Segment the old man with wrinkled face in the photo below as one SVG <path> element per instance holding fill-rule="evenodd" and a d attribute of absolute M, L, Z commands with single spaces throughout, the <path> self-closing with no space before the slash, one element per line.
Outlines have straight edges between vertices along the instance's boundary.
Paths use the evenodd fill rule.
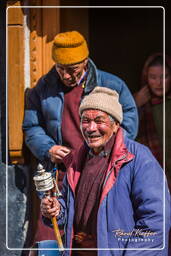
<path fill-rule="evenodd" d="M 124 134 L 123 130 L 120 126 L 123 120 L 123 114 L 122 109 L 117 92 L 107 88 L 97 86 L 89 95 L 84 97 L 79 109 L 81 121 L 80 127 L 85 143 L 78 151 L 76 156 L 70 152 L 64 158 L 63 162 L 67 169 L 67 173 L 63 187 L 63 197 L 57 200 L 56 198 L 49 199 L 44 197 L 41 202 L 41 207 L 44 223 L 51 226 L 50 217 L 56 216 L 59 224 L 65 225 L 65 248 L 79 248 L 76 250 L 72 250 L 71 256 L 79 256 L 83 255 L 94 256 L 135 256 L 139 255 L 148 256 L 161 255 L 166 256 L 168 248 L 168 234 L 170 226 L 170 197 L 167 190 L 165 194 L 165 213 L 163 209 L 163 183 L 164 173 L 157 161 L 147 147 L 127 138 Z M 64 255 L 70 255 L 70 251 L 66 250 Z M 165 234 L 162 226 L 165 225 Z M 162 247 L 165 240 L 165 248 Z"/>
<path fill-rule="evenodd" d="M 104 112 L 97 110 L 85 110 L 82 116 L 81 123 L 81 128 L 83 136 L 89 147 L 93 149 L 94 153 L 98 154 L 101 151 L 112 136 L 112 135 L 116 133 L 119 127 L 119 125 L 118 121 L 114 121 L 111 116 Z"/>

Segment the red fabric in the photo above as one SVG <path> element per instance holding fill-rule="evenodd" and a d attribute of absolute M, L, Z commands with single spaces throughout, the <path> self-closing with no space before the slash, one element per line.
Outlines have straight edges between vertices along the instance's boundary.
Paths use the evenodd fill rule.
<path fill-rule="evenodd" d="M 112 152 L 110 161 L 107 172 L 107 176 L 111 171 L 111 173 L 108 178 L 103 189 L 102 196 L 101 194 L 100 205 L 106 196 L 113 185 L 116 181 L 116 179 L 119 173 L 120 169 L 124 163 L 131 161 L 134 157 L 134 155 L 128 151 L 124 143 L 124 139 L 122 127 L 121 129 L 120 127 L 116 135 L 115 142 Z"/>
<path fill-rule="evenodd" d="M 77 215 L 75 215 L 74 226 L 75 233 L 80 232 L 84 232 L 87 234 L 96 234 L 97 219 L 97 215 L 102 189 L 103 184 L 105 179 L 109 161 L 110 153 L 114 144 L 115 135 L 114 134 L 105 146 L 103 151 L 98 155 L 94 155 L 92 152 L 87 154 L 87 158 L 86 159 L 85 164 L 81 171 L 81 176 L 78 183 L 76 188 L 75 205 L 75 212 L 77 212 Z"/>
<path fill-rule="evenodd" d="M 62 135 L 63 141 L 62 145 L 66 146 L 70 148 L 75 151 L 76 149 L 80 148 L 81 144 L 83 144 L 83 139 L 82 135 L 80 131 L 80 118 L 78 112 L 79 114 L 79 107 L 81 99 L 83 93 L 83 89 L 81 85 L 73 88 L 65 92 L 64 97 L 64 106 L 62 118 Z"/>
<path fill-rule="evenodd" d="M 40 212 L 39 215 L 37 226 L 37 231 L 34 239 L 34 243 L 38 241 L 47 240 L 56 240 L 55 236 L 54 231 L 53 229 L 49 227 L 44 225 L 42 221 L 42 216 Z"/>

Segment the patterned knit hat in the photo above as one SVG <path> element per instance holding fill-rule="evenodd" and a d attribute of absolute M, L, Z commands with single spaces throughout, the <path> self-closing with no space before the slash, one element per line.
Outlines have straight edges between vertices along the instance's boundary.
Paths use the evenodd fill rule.
<path fill-rule="evenodd" d="M 52 48 L 52 57 L 55 62 L 60 64 L 65 65 L 75 64 L 81 62 L 88 57 L 89 53 L 89 52 L 86 41 L 82 35 L 79 32 L 75 31 L 70 31 L 72 32 L 59 33 L 54 39 L 53 45 Z"/>
<path fill-rule="evenodd" d="M 119 102 L 119 97 L 118 93 L 114 90 L 104 87 L 99 87 L 97 86 L 89 95 L 85 96 L 80 106 L 79 111 L 80 117 L 84 110 L 91 109 L 95 109 L 103 111 L 115 118 L 120 123 L 122 122 L 123 118 L 123 113 L 121 104 Z"/>

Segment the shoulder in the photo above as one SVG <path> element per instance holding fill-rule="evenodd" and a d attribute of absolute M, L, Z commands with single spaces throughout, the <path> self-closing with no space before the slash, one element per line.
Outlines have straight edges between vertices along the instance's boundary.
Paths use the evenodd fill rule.
<path fill-rule="evenodd" d="M 111 73 L 107 72 L 103 70 L 97 69 L 98 73 L 103 77 L 114 79 L 119 82 L 120 81 L 122 81 L 122 79 L 115 75 Z"/>
<path fill-rule="evenodd" d="M 59 76 L 56 70 L 55 66 L 53 66 L 49 72 L 44 76 L 43 75 L 42 80 L 46 83 L 50 85 L 50 84 L 54 84 L 55 83 L 59 80 Z"/>
<path fill-rule="evenodd" d="M 33 87 L 37 89 L 44 86 L 48 84 L 48 85 L 56 82 L 59 78 L 58 74 L 55 68 L 55 66 L 53 66 L 46 74 L 40 77 L 35 87 Z"/>
<path fill-rule="evenodd" d="M 162 174 L 162 169 L 160 165 L 148 147 L 142 144 L 128 138 L 125 138 L 125 144 L 129 152 L 131 152 L 134 156 L 134 158 L 131 164 L 135 172 L 141 172 L 142 169 L 143 173 L 145 171 L 151 172 L 151 174 L 152 176 L 154 171 L 154 173 L 158 172 Z"/>
<path fill-rule="evenodd" d="M 145 158 L 147 157 L 153 160 L 155 159 L 152 153 L 148 147 L 138 142 L 128 138 L 129 137 L 125 137 L 125 144 L 128 150 L 129 151 L 136 156 L 140 156 L 141 154 L 141 158 Z"/>
<path fill-rule="evenodd" d="M 125 144 L 129 151 L 131 151 L 131 153 L 135 154 L 136 152 L 136 154 L 140 152 L 146 152 L 150 153 L 150 151 L 148 147 L 134 140 L 130 139 L 129 138 L 125 136 L 124 140 Z"/>
<path fill-rule="evenodd" d="M 135 141 L 129 140 L 131 139 L 126 139 L 126 145 L 129 151 L 133 154 L 134 154 L 134 158 L 124 166 L 123 167 L 122 172 L 120 172 L 120 180 L 124 180 L 124 181 L 132 195 L 141 197 L 142 198 L 147 198 L 151 197 L 151 199 L 155 196 L 154 195 L 158 197 L 162 197 L 163 184 L 163 180 L 164 174 L 163 170 L 158 162 L 152 154 L 148 147 L 145 146 Z M 150 195 L 151 192 L 151 196 Z"/>
<path fill-rule="evenodd" d="M 101 78 L 106 79 L 110 79 L 116 81 L 118 83 L 123 83 L 124 82 L 121 78 L 114 74 L 107 72 L 103 70 L 98 70 L 100 69 L 97 70 L 98 72 L 101 77 Z"/>
<path fill-rule="evenodd" d="M 48 90 L 52 91 L 56 90 L 58 84 L 60 84 L 59 81 L 59 77 L 55 68 L 55 66 L 53 66 L 49 72 L 41 77 L 38 81 L 35 87 L 31 89 L 31 94 L 36 94 L 40 96 L 41 95 L 45 93 L 46 94 Z"/>
<path fill-rule="evenodd" d="M 146 146 L 136 141 L 130 139 L 126 137 L 125 140 L 125 144 L 129 152 L 132 152 L 130 153 L 134 154 L 135 158 L 134 158 L 136 163 L 139 165 L 144 165 L 148 163 L 152 163 L 160 165 L 156 159 L 149 148 Z"/>
<path fill-rule="evenodd" d="M 124 81 L 125 80 L 123 80 L 119 77 L 115 75 L 108 72 L 103 71 L 101 70 L 97 70 L 98 72 L 98 76 L 99 80 L 102 85 L 103 86 L 107 87 L 111 89 L 117 90 L 119 94 L 122 90 L 122 89 L 126 87 L 126 85 Z"/>

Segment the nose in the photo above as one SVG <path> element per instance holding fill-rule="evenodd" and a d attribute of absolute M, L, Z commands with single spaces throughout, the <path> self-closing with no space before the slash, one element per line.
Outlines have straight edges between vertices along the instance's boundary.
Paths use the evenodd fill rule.
<path fill-rule="evenodd" d="M 161 78 L 157 78 L 156 81 L 156 85 L 158 86 L 162 85 L 163 81 L 163 79 Z"/>
<path fill-rule="evenodd" d="M 87 132 L 93 132 L 97 130 L 97 124 L 93 121 L 91 121 L 88 126 L 87 128 Z"/>
<path fill-rule="evenodd" d="M 71 76 L 65 69 L 63 72 L 63 78 L 65 79 L 69 79 Z"/>

